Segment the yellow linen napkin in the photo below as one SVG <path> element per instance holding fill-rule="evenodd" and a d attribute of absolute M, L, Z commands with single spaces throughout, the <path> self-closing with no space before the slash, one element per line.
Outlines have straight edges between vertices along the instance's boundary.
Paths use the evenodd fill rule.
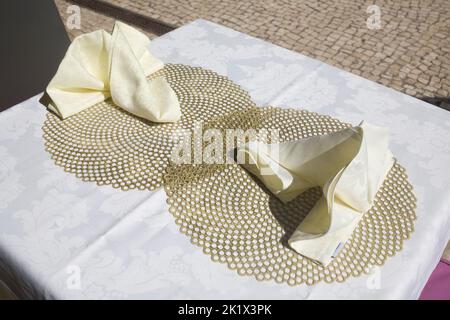
<path fill-rule="evenodd" d="M 288 242 L 295 251 L 324 265 L 329 263 L 349 238 L 365 212 L 369 210 L 377 192 L 395 161 L 388 147 L 388 133 L 386 129 L 365 123 L 361 125 L 329 134 L 276 144 L 265 144 L 261 142 L 251 142 L 238 149 L 237 156 L 238 162 L 262 181 L 271 192 L 284 202 L 290 201 L 311 187 L 321 186 L 324 193 L 290 238 Z"/>
<path fill-rule="evenodd" d="M 47 87 L 46 91 L 51 100 L 47 107 L 63 118 L 69 117 L 99 102 L 111 97 L 114 103 L 125 110 L 138 116 L 154 122 L 176 122 L 181 116 L 179 102 L 175 93 L 163 77 L 159 77 L 149 81 L 145 77 L 163 68 L 163 62 L 151 55 L 148 49 L 150 41 L 147 36 L 135 29 L 121 22 L 116 22 L 114 28 L 112 36 L 103 30 L 99 30 L 79 36 L 72 42 L 55 75 Z"/>

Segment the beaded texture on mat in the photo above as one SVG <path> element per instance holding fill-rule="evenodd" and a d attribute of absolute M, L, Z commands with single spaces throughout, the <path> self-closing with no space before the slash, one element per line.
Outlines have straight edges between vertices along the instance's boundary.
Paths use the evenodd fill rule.
<path fill-rule="evenodd" d="M 190 237 L 192 243 L 201 247 L 205 253 L 211 256 L 212 260 L 227 264 L 229 268 L 236 270 L 240 275 L 253 276 L 258 280 L 273 280 L 291 285 L 307 284 L 312 285 L 320 281 L 331 282 L 342 282 L 351 276 L 355 277 L 369 272 L 373 266 L 383 265 L 388 258 L 402 249 L 403 241 L 409 237 L 413 230 L 416 200 L 404 169 L 397 163 L 392 168 L 377 195 L 373 206 L 364 216 L 350 239 L 338 255 L 328 266 L 324 267 L 298 254 L 287 246 L 287 240 L 321 195 L 321 189 L 315 188 L 311 189 L 285 205 L 275 197 L 236 163 L 230 164 L 170 165 L 164 178 L 169 208 L 180 228 L 180 231 Z M 278 128 L 280 132 L 280 142 L 338 131 L 350 126 L 332 118 L 301 110 L 270 108 L 257 109 L 250 118 L 258 118 L 258 128 Z M 221 120 L 216 119 L 216 123 L 227 123 L 229 127 L 246 129 L 249 125 L 241 120 L 246 118 L 240 116 Z"/>
<path fill-rule="evenodd" d="M 163 69 L 150 76 L 149 79 L 164 76 L 178 96 L 182 114 L 181 120 L 176 123 L 153 123 L 130 114 L 114 105 L 110 99 L 95 105 L 65 120 L 49 112 L 43 126 L 45 145 L 46 149 L 58 165 L 85 181 L 93 181 L 100 185 L 108 185 L 125 190 L 138 188 L 151 190 L 161 187 L 163 174 L 168 164 L 175 141 L 174 136 L 182 130 L 191 130 L 196 122 L 206 122 L 219 116 L 224 116 L 235 111 L 256 107 L 248 93 L 227 78 L 205 69 L 183 65 L 167 64 Z"/>

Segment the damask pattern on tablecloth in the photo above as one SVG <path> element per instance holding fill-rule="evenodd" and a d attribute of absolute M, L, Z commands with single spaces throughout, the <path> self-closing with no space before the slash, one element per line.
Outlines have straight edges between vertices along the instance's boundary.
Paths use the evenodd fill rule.
<path fill-rule="evenodd" d="M 377 298 L 417 298 L 428 277 L 437 263 L 450 235 L 450 141 L 450 114 L 433 106 L 306 57 L 205 21 L 199 20 L 152 42 L 152 52 L 167 63 L 179 63 L 204 67 L 227 76 L 248 91 L 257 105 L 295 106 L 335 117 L 342 121 L 357 124 L 362 120 L 388 127 L 391 133 L 391 150 L 406 169 L 418 200 L 417 219 L 412 238 L 405 243 L 404 250 L 367 276 L 349 279 L 345 283 L 289 286 L 240 277 L 222 265 L 213 263 L 181 234 L 167 210 L 164 191 L 160 190 L 154 192 L 133 190 L 125 192 L 82 182 L 53 164 L 45 150 L 41 129 L 46 112 L 35 97 L 0 114 L 0 276 L 22 296 L 57 298 L 134 298 L 138 299 L 159 298 L 255 298 L 297 299 L 312 298 L 346 298 L 350 299 Z M 80 271 L 79 286 L 72 279 Z"/>

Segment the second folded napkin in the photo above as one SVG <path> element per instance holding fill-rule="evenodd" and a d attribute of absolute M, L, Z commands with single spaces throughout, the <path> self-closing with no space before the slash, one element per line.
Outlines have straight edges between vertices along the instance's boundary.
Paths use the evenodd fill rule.
<path fill-rule="evenodd" d="M 237 156 L 238 162 L 262 181 L 267 188 L 283 202 L 288 202 L 310 188 L 320 186 L 323 192 L 322 196 L 298 227 L 288 241 L 290 246 L 297 252 L 326 266 L 350 237 L 363 215 L 372 205 L 377 192 L 395 161 L 388 147 L 388 133 L 386 129 L 365 123 L 361 125 L 329 134 L 276 144 L 265 144 L 261 142 L 251 142 L 238 149 Z"/>
<path fill-rule="evenodd" d="M 149 81 L 146 77 L 162 68 L 163 64 L 160 60 L 151 55 L 148 49 L 150 41 L 147 36 L 135 29 L 121 22 L 116 22 L 112 36 L 103 30 L 96 31 L 82 35 L 74 39 L 60 65 L 55 75 L 49 84 L 46 91 L 51 100 L 48 107 L 63 118 L 69 117 L 89 107 L 110 97 L 117 106 L 135 115 L 153 122 L 174 122 L 180 119 L 181 114 L 178 98 L 164 77 L 157 77 Z"/>

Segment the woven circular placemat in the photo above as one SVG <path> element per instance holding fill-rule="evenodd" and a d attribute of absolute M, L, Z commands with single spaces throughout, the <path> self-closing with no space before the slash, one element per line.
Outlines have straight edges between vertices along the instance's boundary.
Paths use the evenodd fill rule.
<path fill-rule="evenodd" d="M 321 195 L 321 189 L 315 188 L 311 189 L 285 205 L 275 197 L 255 178 L 250 175 L 240 165 L 234 164 L 196 165 L 170 165 L 164 178 L 169 208 L 180 228 L 181 232 L 189 236 L 194 244 L 199 246 L 215 261 L 225 263 L 241 275 L 253 276 L 260 280 L 273 280 L 294 285 L 305 283 L 311 285 L 321 281 L 332 282 L 336 281 L 341 282 L 351 276 L 357 276 L 370 271 L 373 266 L 379 266 L 401 249 L 403 241 L 408 238 L 413 230 L 416 200 L 404 169 L 397 163 L 392 168 L 377 195 L 374 205 L 364 216 L 350 239 L 338 255 L 328 266 L 324 267 L 298 254 L 287 246 L 287 240 Z M 246 128 L 253 126 L 261 128 L 280 128 L 279 141 L 287 141 L 336 131 L 350 126 L 332 118 L 301 110 L 269 108 L 260 108 L 249 117 L 236 116 L 231 119 L 216 120 L 216 124 L 227 123 L 230 128 Z M 249 118 L 257 123 L 248 122 Z"/>
<path fill-rule="evenodd" d="M 255 107 L 248 93 L 227 78 L 205 69 L 183 65 L 168 64 L 149 78 L 164 76 L 178 96 L 182 114 L 181 120 L 176 123 L 153 123 L 130 114 L 114 105 L 110 99 L 89 108 L 67 119 L 63 120 L 49 111 L 43 127 L 46 150 L 50 153 L 56 163 L 85 181 L 92 181 L 101 185 L 105 184 L 126 190 L 135 188 L 144 189 L 155 189 L 162 185 L 162 176 L 168 164 L 174 142 L 174 135 L 184 129 L 192 129 L 196 122 L 204 122 L 236 111 Z"/>

